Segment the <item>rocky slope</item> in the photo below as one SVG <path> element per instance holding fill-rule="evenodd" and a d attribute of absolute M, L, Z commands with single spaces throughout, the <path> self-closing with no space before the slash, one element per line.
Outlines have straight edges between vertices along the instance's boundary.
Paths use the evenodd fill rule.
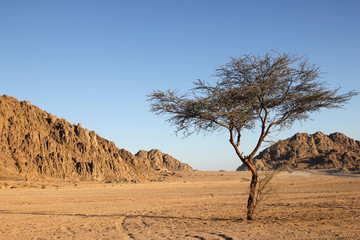
<path fill-rule="evenodd" d="M 159 175 L 148 158 L 138 157 L 123 149 L 118 149 L 115 144 L 101 137 L 94 132 L 83 128 L 80 124 L 71 124 L 64 119 L 60 119 L 42 110 L 26 101 L 19 101 L 14 97 L 0 96 L 0 178 L 36 179 L 38 178 L 53 179 L 76 180 L 117 181 L 131 182 L 155 180 L 159 179 Z"/>
<path fill-rule="evenodd" d="M 153 149 L 149 151 L 141 150 L 136 154 L 134 155 L 140 158 L 147 159 L 152 167 L 157 170 L 160 171 L 190 171 L 194 170 L 187 164 L 181 162 L 171 156 L 167 154 L 165 154 L 160 151 L 156 149 Z"/>
<path fill-rule="evenodd" d="M 289 164 L 288 168 L 295 169 L 327 169 L 334 168 L 345 171 L 360 171 L 360 141 L 349 138 L 343 134 L 338 132 L 327 135 L 321 132 L 314 133 L 316 134 L 298 133 L 292 137 L 278 142 L 258 154 L 254 159 L 257 169 L 262 170 L 267 170 L 274 169 L 284 164 Z M 237 169 L 238 171 L 247 170 L 247 168 L 242 165 Z"/>

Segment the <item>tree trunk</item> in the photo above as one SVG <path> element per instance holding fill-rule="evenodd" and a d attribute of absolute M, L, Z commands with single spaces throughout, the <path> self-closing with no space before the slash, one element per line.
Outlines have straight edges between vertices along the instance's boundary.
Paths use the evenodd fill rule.
<path fill-rule="evenodd" d="M 233 140 L 233 135 L 231 130 L 230 132 L 230 142 L 234 148 L 236 153 L 243 163 L 244 164 L 249 168 L 252 174 L 252 178 L 250 186 L 250 190 L 249 195 L 247 207 L 247 219 L 249 220 L 253 220 L 254 218 L 255 204 L 256 186 L 258 182 L 258 174 L 254 164 L 253 163 L 251 154 L 250 156 L 246 156 L 244 157 L 240 152 L 238 148 L 238 146 Z M 259 142 L 263 141 L 263 138 L 260 138 Z M 252 155 L 254 155 L 256 151 L 254 151 Z"/>
<path fill-rule="evenodd" d="M 258 182 L 258 174 L 256 169 L 254 165 L 251 165 L 247 167 L 249 167 L 252 173 L 252 177 L 250 185 L 250 190 L 248 199 L 247 210 L 247 220 L 254 220 L 255 202 L 256 186 Z"/>

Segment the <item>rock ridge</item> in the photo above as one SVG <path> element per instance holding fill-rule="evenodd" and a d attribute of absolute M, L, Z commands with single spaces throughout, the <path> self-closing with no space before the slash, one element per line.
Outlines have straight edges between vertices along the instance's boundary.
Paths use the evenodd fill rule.
<path fill-rule="evenodd" d="M 101 137 L 94 132 L 84 128 L 79 124 L 71 124 L 62 118 L 58 118 L 25 101 L 20 101 L 15 98 L 5 95 L 0 97 L 0 178 L 12 177 L 20 179 L 40 179 L 85 180 L 130 182 L 159 180 L 161 176 L 155 170 L 149 159 L 136 156 L 125 150 L 117 148 L 114 143 Z"/>
<path fill-rule="evenodd" d="M 303 133 L 297 133 L 293 136 L 287 139 L 279 141 L 262 151 L 254 158 L 254 162 L 258 170 L 271 170 L 283 165 L 288 165 L 288 168 L 301 170 L 306 169 L 329 169 L 333 168 L 345 171 L 360 171 L 360 141 L 352 139 L 341 133 L 337 132 L 327 135 L 319 131 L 313 134 Z M 236 170 L 240 171 L 248 169 L 243 164 Z"/>
<path fill-rule="evenodd" d="M 141 150 L 134 155 L 136 156 L 148 160 L 150 164 L 155 170 L 160 171 L 193 171 L 193 168 L 191 167 L 187 164 L 181 162 L 169 155 L 161 152 L 161 151 L 157 149 L 153 149 L 149 151 Z"/>

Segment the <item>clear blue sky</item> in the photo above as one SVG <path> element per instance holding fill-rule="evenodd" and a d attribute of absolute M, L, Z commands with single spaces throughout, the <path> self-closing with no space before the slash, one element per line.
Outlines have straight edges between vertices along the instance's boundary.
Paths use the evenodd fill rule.
<path fill-rule="evenodd" d="M 115 142 L 119 148 L 124 148 L 135 154 L 140 149 L 148 150 L 157 148 L 200 170 L 235 170 L 240 163 L 229 143 L 227 133 L 216 133 L 208 135 L 195 135 L 185 139 L 174 134 L 174 128 L 165 122 L 165 118 L 149 112 L 149 105 L 145 96 L 155 89 L 163 90 L 176 88 L 186 90 L 192 87 L 192 82 L 197 79 L 214 80 L 210 77 L 216 67 L 227 62 L 229 57 L 244 54 L 262 54 L 271 50 L 305 55 L 325 73 L 322 78 L 334 87 L 342 86 L 343 91 L 360 90 L 359 72 L 360 66 L 360 1 L 304 0 L 285 1 L 179 0 L 142 0 L 95 0 L 31 0 L 0 0 L 0 95 L 5 94 L 28 101 L 44 110 L 75 124 L 81 123 L 83 127 L 96 132 L 101 136 Z M 355 97 L 344 109 L 323 111 L 313 115 L 313 119 L 274 136 L 279 139 L 287 138 L 298 132 L 313 133 L 320 130 L 327 134 L 338 131 L 358 140 L 360 131 L 359 120 L 360 97 Z M 257 137 L 256 133 L 244 133 L 242 149 L 246 154 L 250 151 Z"/>

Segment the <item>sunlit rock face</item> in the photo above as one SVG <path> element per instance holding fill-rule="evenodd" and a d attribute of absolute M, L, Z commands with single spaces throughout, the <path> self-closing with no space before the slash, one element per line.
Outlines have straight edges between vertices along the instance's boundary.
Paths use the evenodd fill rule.
<path fill-rule="evenodd" d="M 327 135 L 321 132 L 316 132 L 315 134 L 299 133 L 296 134 L 290 138 L 279 141 L 273 145 L 258 154 L 254 159 L 257 169 L 262 170 L 270 170 L 275 169 L 285 164 L 291 169 L 331 169 L 333 168 L 345 171 L 360 171 L 360 141 L 352 139 L 343 134 L 338 132 Z M 237 169 L 238 171 L 247 170 L 247 168 L 242 165 Z"/>
<path fill-rule="evenodd" d="M 171 156 L 167 154 L 162 153 L 161 151 L 156 149 L 153 149 L 149 151 L 140 150 L 135 156 L 145 159 L 147 159 L 151 166 L 155 169 L 159 171 L 193 171 L 192 167 L 191 167 L 187 164 L 181 162 Z"/>
<path fill-rule="evenodd" d="M 117 148 L 114 143 L 101 137 L 94 132 L 83 128 L 80 123 L 75 125 L 68 122 L 64 119 L 60 119 L 42 110 L 26 101 L 19 101 L 15 98 L 4 95 L 0 97 L 0 177 L 14 177 L 26 179 L 35 179 L 39 178 L 52 179 L 77 180 L 116 181 L 126 182 L 149 181 L 158 179 L 158 175 L 147 159 L 140 158 L 135 156 L 126 150 Z"/>

